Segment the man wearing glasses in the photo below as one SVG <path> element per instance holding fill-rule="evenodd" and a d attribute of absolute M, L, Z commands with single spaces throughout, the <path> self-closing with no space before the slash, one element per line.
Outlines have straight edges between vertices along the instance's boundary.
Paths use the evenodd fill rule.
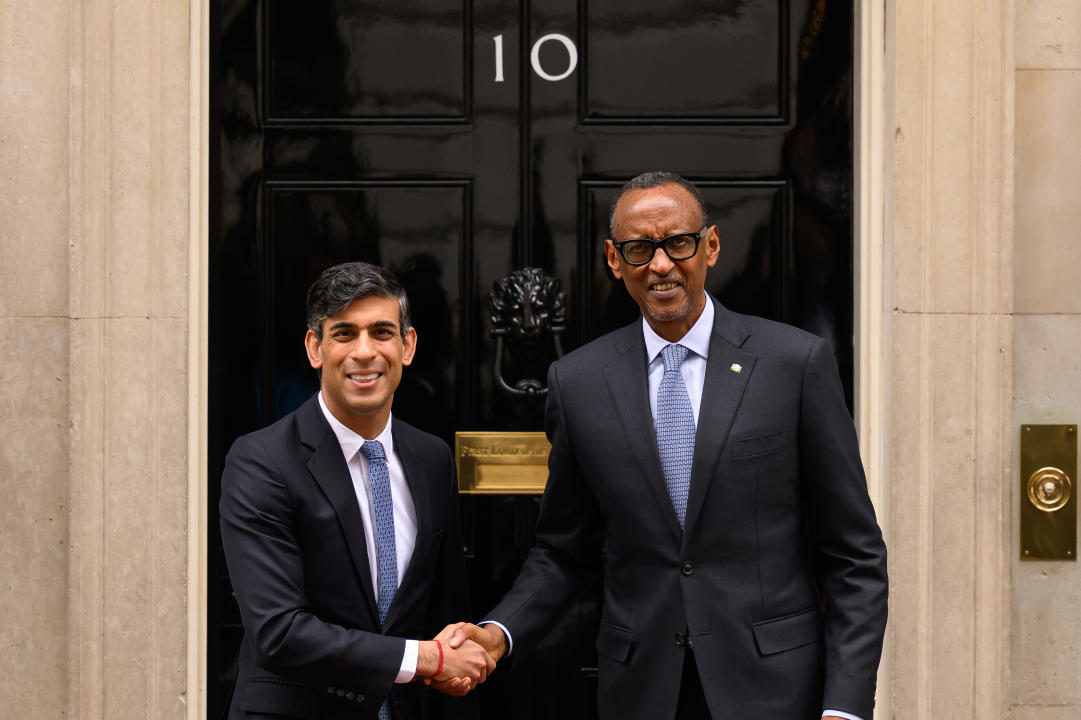
<path fill-rule="evenodd" d="M 703 290 L 707 268 L 715 264 L 720 250 L 717 227 L 707 224 L 700 192 L 683 178 L 669 173 L 646 173 L 626 183 L 613 205 L 605 257 L 641 310 L 642 320 L 588 344 L 551 365 L 545 427 L 552 445 L 548 479 L 537 528 L 537 542 L 513 587 L 480 627 L 465 624 L 451 643 L 470 635 L 496 656 L 528 654 L 592 572 L 604 574 L 604 606 L 597 640 L 601 719 L 811 720 L 818 717 L 871 719 L 887 606 L 885 547 L 866 488 L 855 435 L 830 347 L 820 338 L 782 324 L 730 312 Z"/>

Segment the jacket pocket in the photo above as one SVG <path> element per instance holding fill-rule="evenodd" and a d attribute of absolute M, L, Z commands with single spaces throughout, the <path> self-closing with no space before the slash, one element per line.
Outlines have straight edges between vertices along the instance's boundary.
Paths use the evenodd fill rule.
<path fill-rule="evenodd" d="M 599 629 L 596 641 L 596 648 L 598 653 L 619 662 L 625 662 L 629 655 L 633 639 L 632 630 L 606 623 L 602 623 Z"/>
<path fill-rule="evenodd" d="M 764 434 L 757 434 L 751 437 L 733 437 L 732 446 L 732 455 L 733 459 L 753 457 L 767 454 L 778 451 L 784 447 L 787 439 L 787 429 L 782 429 Z"/>
<path fill-rule="evenodd" d="M 793 614 L 761 621 L 753 623 L 753 631 L 759 651 L 764 655 L 770 655 L 782 652 L 820 641 L 823 634 L 821 614 L 816 607 Z"/>
<path fill-rule="evenodd" d="M 276 715 L 299 718 L 318 718 L 321 710 L 321 695 L 316 689 L 306 685 L 294 684 L 272 679 L 253 678 L 249 680 L 245 689 L 242 707 L 246 712 Z"/>

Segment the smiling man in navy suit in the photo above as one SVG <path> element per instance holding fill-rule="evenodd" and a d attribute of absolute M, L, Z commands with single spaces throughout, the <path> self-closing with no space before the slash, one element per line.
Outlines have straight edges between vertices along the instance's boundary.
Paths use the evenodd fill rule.
<path fill-rule="evenodd" d="M 458 630 L 451 644 L 472 636 L 496 657 L 529 653 L 591 574 L 603 575 L 604 609 L 597 638 L 599 715 L 602 720 L 806 720 L 820 717 L 870 720 L 887 610 L 886 552 L 868 495 L 852 421 L 846 407 L 832 350 L 824 340 L 787 325 L 730 312 L 703 289 L 707 268 L 715 264 L 721 246 L 716 227 L 707 223 L 700 193 L 691 183 L 671 173 L 647 173 L 625 184 L 613 207 L 605 251 L 609 267 L 639 306 L 643 319 L 584 346 L 551 365 L 545 427 L 552 445 L 548 479 L 537 526 L 537 542 L 510 592 L 488 616 L 490 623 Z"/>
<path fill-rule="evenodd" d="M 459 691 L 483 681 L 495 664 L 476 643 L 449 648 L 447 624 L 467 610 L 454 464 L 447 444 L 391 416 L 391 404 L 404 367 L 411 363 L 418 344 L 405 293 L 391 273 L 366 263 L 346 263 L 325 270 L 308 292 L 308 329 L 304 343 L 311 366 L 320 373 L 320 392 L 272 426 L 239 438 L 229 452 L 223 474 L 220 519 L 226 559 L 245 629 L 238 672 L 229 719 L 280 718 L 403 720 L 442 717 L 442 701 L 417 679 L 457 680 Z"/>

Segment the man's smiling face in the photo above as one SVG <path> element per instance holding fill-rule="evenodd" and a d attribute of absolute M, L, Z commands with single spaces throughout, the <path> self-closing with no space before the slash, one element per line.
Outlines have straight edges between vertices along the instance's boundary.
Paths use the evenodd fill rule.
<path fill-rule="evenodd" d="M 399 304 L 396 299 L 380 296 L 371 296 L 354 300 L 341 312 L 324 320 L 321 341 L 310 329 L 304 340 L 311 367 L 321 370 L 321 390 L 328 409 L 339 421 L 365 438 L 372 439 L 384 428 L 389 417 L 394 393 L 401 379 L 403 366 L 411 364 L 416 346 L 416 332 L 410 327 L 403 337 L 399 324 Z"/>
<path fill-rule="evenodd" d="M 705 303 L 704 284 L 707 268 L 715 265 L 719 251 L 719 241 L 716 227 L 710 227 L 694 256 L 686 260 L 672 261 L 662 249 L 657 249 L 650 262 L 636 267 L 625 262 L 612 242 L 639 238 L 659 239 L 678 233 L 698 232 L 703 226 L 702 214 L 693 196 L 684 188 L 673 183 L 653 188 L 629 190 L 619 199 L 613 218 L 613 238 L 605 241 L 605 251 L 608 264 L 616 278 L 622 279 L 629 293 L 654 331 L 670 342 L 676 342 L 691 328 L 700 315 Z"/>

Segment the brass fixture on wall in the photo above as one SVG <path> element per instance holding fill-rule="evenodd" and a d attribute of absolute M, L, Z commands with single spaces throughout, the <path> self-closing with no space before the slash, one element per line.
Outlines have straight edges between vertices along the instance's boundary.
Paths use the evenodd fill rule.
<path fill-rule="evenodd" d="M 1023 560 L 1076 560 L 1076 500 L 1073 486 L 1077 465 L 1077 425 L 1022 425 L 1021 430 L 1021 452 L 1020 553 Z"/>

